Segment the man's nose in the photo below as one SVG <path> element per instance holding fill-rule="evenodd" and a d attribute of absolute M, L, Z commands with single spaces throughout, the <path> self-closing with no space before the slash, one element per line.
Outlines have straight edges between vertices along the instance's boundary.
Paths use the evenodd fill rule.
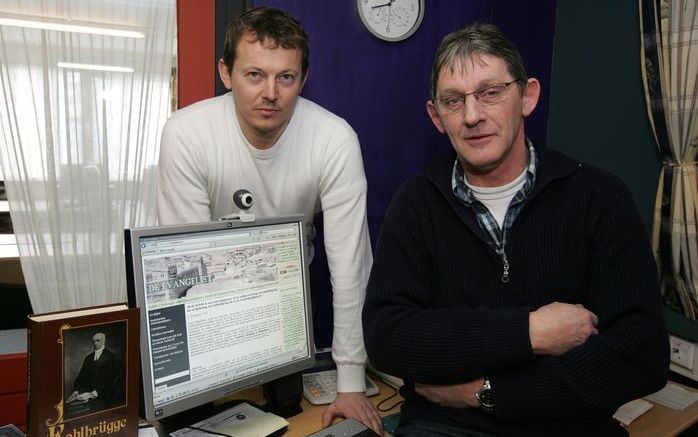
<path fill-rule="evenodd" d="M 464 101 L 464 105 L 462 109 L 463 113 L 463 121 L 466 125 L 471 126 L 476 125 L 483 120 L 485 116 L 482 105 L 477 100 L 476 96 L 471 94 L 466 96 Z"/>
<path fill-rule="evenodd" d="M 265 80 L 262 97 L 268 100 L 273 101 L 277 100 L 277 85 L 275 77 L 269 77 Z"/>

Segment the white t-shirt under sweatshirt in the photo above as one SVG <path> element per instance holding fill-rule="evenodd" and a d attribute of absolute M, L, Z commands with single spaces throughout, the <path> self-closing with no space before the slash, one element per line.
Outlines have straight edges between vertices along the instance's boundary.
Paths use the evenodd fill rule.
<path fill-rule="evenodd" d="M 471 185 L 465 177 L 464 182 L 472 191 L 475 198 L 485 205 L 497 222 L 501 231 L 509 205 L 514 196 L 521 190 L 526 181 L 527 168 L 525 168 L 519 176 L 509 183 L 498 187 L 486 187 Z"/>
<path fill-rule="evenodd" d="M 310 241 L 314 235 L 313 218 L 316 212 L 323 211 L 325 249 L 332 281 L 334 317 L 333 356 L 338 368 L 338 392 L 364 391 L 364 366 L 366 358 L 362 335 L 361 314 L 372 258 L 367 221 L 366 202 L 367 184 L 357 135 L 345 121 L 311 101 L 299 97 L 288 125 L 274 146 L 265 150 L 256 149 L 247 141 L 239 127 L 232 92 L 221 96 L 199 102 L 177 111 L 165 124 L 160 149 L 158 200 L 160 224 L 211 221 L 231 213 L 233 194 L 240 189 L 248 189 L 252 194 L 255 202 L 249 212 L 259 217 L 268 217 L 298 213 L 303 214 Z"/>

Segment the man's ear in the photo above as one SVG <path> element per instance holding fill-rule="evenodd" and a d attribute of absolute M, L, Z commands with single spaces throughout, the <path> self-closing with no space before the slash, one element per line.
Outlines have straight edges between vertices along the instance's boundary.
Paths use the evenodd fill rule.
<path fill-rule="evenodd" d="M 219 76 L 225 88 L 229 90 L 232 88 L 232 83 L 231 72 L 221 57 L 218 62 L 218 68 Z"/>
<path fill-rule="evenodd" d="M 523 97 L 522 111 L 522 115 L 526 117 L 531 114 L 537 105 L 540 95 L 540 83 L 537 79 L 533 78 L 529 78 L 527 83 L 524 89 Z"/>
<path fill-rule="evenodd" d="M 431 120 L 435 126 L 438 131 L 443 134 L 445 130 L 440 117 L 434 104 L 432 100 L 427 100 L 426 105 L 427 112 Z"/>

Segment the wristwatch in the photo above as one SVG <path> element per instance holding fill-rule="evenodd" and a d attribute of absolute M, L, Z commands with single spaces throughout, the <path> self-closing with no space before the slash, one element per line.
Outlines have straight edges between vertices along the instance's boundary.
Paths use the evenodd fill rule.
<path fill-rule="evenodd" d="M 481 409 L 485 412 L 490 412 L 494 411 L 495 407 L 491 386 L 489 379 L 485 376 L 483 384 L 476 394 L 476 398 L 479 403 Z"/>

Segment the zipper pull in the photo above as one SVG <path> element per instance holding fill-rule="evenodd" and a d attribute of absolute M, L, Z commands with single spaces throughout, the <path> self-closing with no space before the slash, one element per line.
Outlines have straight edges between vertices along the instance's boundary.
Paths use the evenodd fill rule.
<path fill-rule="evenodd" d="M 502 252 L 503 269 L 503 273 L 501 279 L 502 283 L 507 283 L 509 280 L 509 265 L 507 257 L 505 252 Z"/>

